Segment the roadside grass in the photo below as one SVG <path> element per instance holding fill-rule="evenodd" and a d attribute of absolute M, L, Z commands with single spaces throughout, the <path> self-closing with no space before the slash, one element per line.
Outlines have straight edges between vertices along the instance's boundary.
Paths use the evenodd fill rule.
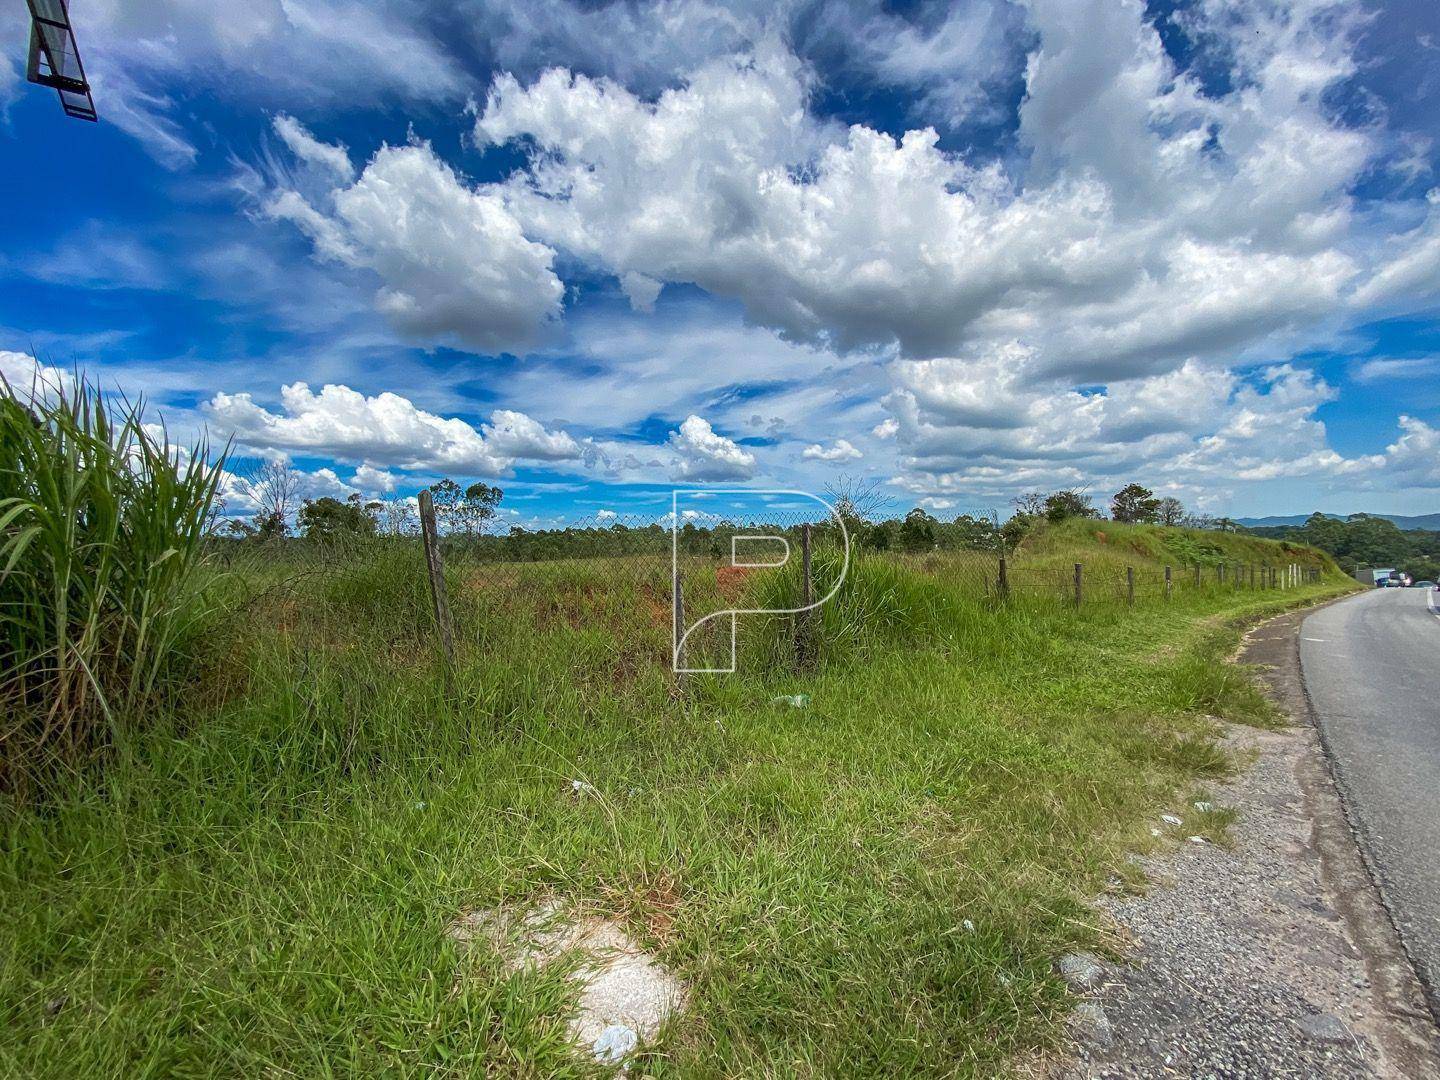
<path fill-rule="evenodd" d="M 19 1076 L 596 1075 L 565 1043 L 563 970 L 510 974 L 483 949 L 461 956 L 444 931 L 461 911 L 556 897 L 621 918 L 688 981 L 692 1005 L 633 1068 L 648 1075 L 997 1075 L 1020 1055 L 1055 1045 L 1069 1004 L 1052 958 L 1104 940 L 1087 900 L 1128 867 L 1124 852 L 1149 848 L 1155 815 L 1227 771 L 1213 717 L 1266 722 L 1265 699 L 1227 662 L 1237 622 L 1348 588 L 1337 575 L 1290 592 L 1179 591 L 1169 604 L 1067 606 L 1055 597 L 1021 596 L 1004 606 L 947 583 L 943 568 L 859 558 L 845 590 L 811 622 L 818 664 L 802 675 L 791 665 L 791 619 L 758 620 L 742 637 L 739 674 L 691 677 L 677 696 L 668 673 L 668 608 L 656 617 L 650 583 L 623 584 L 601 564 L 555 572 L 564 605 L 452 576 L 460 656 L 448 679 L 432 644 L 423 581 L 413 553 L 374 551 L 266 593 L 289 569 L 259 565 L 232 579 L 233 629 L 215 648 L 204 715 L 159 716 L 149 730 L 121 743 L 105 770 L 77 778 L 41 810 L 5 817 L 0 852 L 0 1073 Z M 746 582 L 755 603 L 795 594 L 780 570 Z M 1034 558 L 1090 558 L 1098 540 L 1075 537 Z M 721 602 L 710 583 L 696 580 L 695 609 Z M 811 699 L 803 709 L 774 700 L 799 691 Z"/>

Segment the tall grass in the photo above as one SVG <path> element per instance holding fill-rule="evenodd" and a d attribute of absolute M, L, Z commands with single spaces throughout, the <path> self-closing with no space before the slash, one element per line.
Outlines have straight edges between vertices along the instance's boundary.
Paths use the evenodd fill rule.
<path fill-rule="evenodd" d="M 1103 942 L 1084 898 L 1135 872 L 1127 853 L 1163 844 L 1149 830 L 1162 809 L 1187 816 L 1181 837 L 1209 828 L 1187 810 L 1225 764 L 1210 715 L 1263 721 L 1224 658 L 1238 633 L 1228 620 L 1350 587 L 1343 579 L 1288 591 L 1177 590 L 1172 602 L 1071 605 L 1024 593 L 1003 603 L 974 594 L 966 560 L 857 556 L 841 594 L 814 615 L 817 664 L 796 667 L 790 616 L 742 618 L 738 672 L 676 681 L 670 673 L 669 566 L 637 556 L 519 565 L 502 575 L 454 562 L 446 570 L 457 633 L 454 665 L 437 648 L 419 549 L 375 540 L 340 553 L 303 543 L 240 549 L 227 587 L 249 595 L 222 624 L 227 666 L 244 672 L 244 692 L 186 704 L 186 725 L 149 724 L 106 763 L 61 785 L 43 812 L 16 814 L 0 848 L 0 1076 L 598 1076 L 596 1068 L 566 1046 L 564 1018 L 576 992 L 555 969 L 508 972 L 495 954 L 458 953 L 444 929 L 458 912 L 553 898 L 616 918 L 688 982 L 691 1006 L 633 1068 L 635 1076 L 997 1076 L 1017 1057 L 1056 1045 L 1069 1004 L 1052 957 Z M 794 566 L 746 576 L 742 595 L 695 568 L 685 572 L 686 611 L 794 606 L 800 584 Z M 816 545 L 817 594 L 839 573 L 835 551 Z M 1099 540 L 1062 554 L 1088 563 Z"/>
<path fill-rule="evenodd" d="M 176 672 L 183 645 L 205 611 L 197 571 L 203 559 L 202 540 L 222 471 L 202 443 L 185 453 L 144 427 L 141 403 L 111 404 L 91 385 L 79 379 L 72 384 L 41 388 L 25 398 L 0 385 L 0 709 L 0 790 L 22 794 L 54 771 L 72 766 L 163 696 Z"/>

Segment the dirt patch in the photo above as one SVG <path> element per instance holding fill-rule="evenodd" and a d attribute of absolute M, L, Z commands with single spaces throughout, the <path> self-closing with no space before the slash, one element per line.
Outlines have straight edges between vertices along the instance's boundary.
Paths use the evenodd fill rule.
<path fill-rule="evenodd" d="M 495 909 L 465 913 L 451 925 L 450 935 L 459 942 L 487 941 L 502 956 L 508 970 L 538 969 L 578 953 L 579 963 L 571 977 L 579 986 L 577 1008 L 568 1025 L 576 1046 L 600 1062 L 621 1063 L 633 1050 L 655 1040 L 667 1019 L 685 1007 L 687 996 L 684 984 L 657 959 L 640 948 L 617 921 L 579 912 L 554 901 L 526 910 Z"/>
<path fill-rule="evenodd" d="M 740 598 L 744 591 L 746 580 L 754 573 L 753 568 L 742 566 L 719 566 L 716 571 L 716 583 L 717 591 L 728 601 L 734 602 Z"/>

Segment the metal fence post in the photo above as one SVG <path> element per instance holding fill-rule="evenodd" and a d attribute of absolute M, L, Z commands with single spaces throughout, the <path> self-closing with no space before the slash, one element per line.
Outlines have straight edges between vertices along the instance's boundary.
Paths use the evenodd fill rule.
<path fill-rule="evenodd" d="M 419 510 L 423 545 L 435 618 L 442 647 L 447 664 L 454 665 L 453 627 L 449 610 L 432 495 L 426 488 L 419 493 Z"/>
<path fill-rule="evenodd" d="M 1126 566 L 1127 593 L 1127 604 L 1133 607 L 1135 600 L 1135 585 L 1134 570 L 1133 566 Z"/>
<path fill-rule="evenodd" d="M 1173 583 L 1172 580 L 1172 567 L 1167 564 L 1164 568 L 1164 598 L 1167 602 L 1171 599 Z"/>
<path fill-rule="evenodd" d="M 811 526 L 808 522 L 803 524 L 801 535 L 802 559 L 802 611 L 798 614 L 795 645 L 797 667 L 804 669 L 811 661 L 810 648 L 811 617 L 812 612 L 808 610 L 812 600 L 811 549 Z"/>
<path fill-rule="evenodd" d="M 1083 597 L 1082 582 L 1082 564 L 1078 562 L 1074 564 L 1074 600 L 1077 608 L 1081 605 Z"/>
<path fill-rule="evenodd" d="M 680 676 L 679 670 L 682 666 L 683 637 L 685 624 L 684 619 L 683 598 L 680 569 L 677 565 L 674 571 L 672 584 L 673 634 L 672 668 L 675 672 L 678 680 Z"/>

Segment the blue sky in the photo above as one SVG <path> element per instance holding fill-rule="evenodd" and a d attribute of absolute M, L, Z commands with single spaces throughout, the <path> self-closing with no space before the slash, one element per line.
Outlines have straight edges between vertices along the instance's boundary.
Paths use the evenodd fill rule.
<path fill-rule="evenodd" d="M 75 368 L 149 402 L 174 433 L 235 440 L 239 458 L 290 457 L 311 493 L 402 498 L 442 475 L 500 483 L 511 521 L 534 525 L 598 512 L 662 513 L 673 487 L 717 484 L 821 491 L 840 474 L 877 480 L 900 510 L 919 503 L 942 515 L 1004 507 L 1020 491 L 1081 484 L 1101 496 L 1134 479 L 1214 514 L 1436 510 L 1440 494 L 1440 15 L 1432 3 L 1333 3 L 1328 0 L 978 0 L 956 3 L 583 3 L 261 0 L 246 6 L 75 0 L 71 9 L 102 122 L 66 120 L 51 92 L 23 82 L 24 5 L 0 13 L 9 69 L 0 68 L 0 146 L 11 195 L 0 204 L 0 364 L 13 381 L 41 366 Z"/>

